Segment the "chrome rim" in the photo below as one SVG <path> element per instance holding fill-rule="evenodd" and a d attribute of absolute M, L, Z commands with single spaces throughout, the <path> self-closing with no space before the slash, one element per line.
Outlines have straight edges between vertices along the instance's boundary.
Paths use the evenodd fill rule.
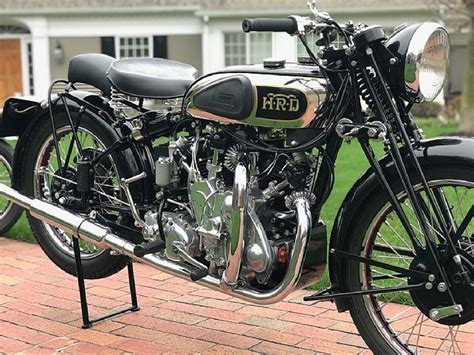
<path fill-rule="evenodd" d="M 41 198 L 52 202 L 51 189 L 51 185 L 57 169 L 57 157 L 52 133 L 45 141 L 40 150 L 35 166 L 35 175 L 34 194 L 36 198 Z M 101 170 L 100 175 L 96 174 L 93 189 L 101 198 L 107 200 L 107 202 L 115 205 L 123 203 L 120 199 L 119 179 L 116 167 L 112 162 L 108 171 Z M 59 249 L 70 256 L 74 256 L 72 240 L 72 236 L 59 228 L 51 226 L 45 222 L 41 222 L 46 230 L 48 236 Z M 83 149 L 89 148 L 101 151 L 105 150 L 105 144 L 92 132 L 80 126 L 77 131 L 77 135 Z M 57 130 L 58 142 L 62 164 L 64 164 L 69 144 L 72 139 L 72 134 L 70 126 L 64 126 Z M 80 241 L 81 259 L 93 259 L 106 251 L 90 243 Z M 73 159 L 78 156 L 78 151 L 75 143 L 72 151 L 71 158 L 68 166 L 74 169 L 76 165 Z M 39 171 L 46 171 L 47 173 L 38 174 Z M 72 181 L 66 181 L 72 184 L 76 183 Z"/>
<path fill-rule="evenodd" d="M 11 187 L 12 169 L 10 164 L 5 157 L 0 155 L 0 182 L 10 187 Z M 0 197 L 0 219 L 3 219 L 9 213 L 12 208 L 12 203 L 5 197 Z"/>
<path fill-rule="evenodd" d="M 370 316 L 384 338 L 400 353 L 422 353 L 427 352 L 449 354 L 458 354 L 470 352 L 472 347 L 468 342 L 463 342 L 469 337 L 474 337 L 472 333 L 474 321 L 461 325 L 445 325 L 432 321 L 416 307 L 409 291 L 400 291 L 391 293 L 368 296 L 363 296 L 365 306 Z M 416 255 L 409 238 L 404 231 L 399 220 L 388 202 L 372 222 L 366 234 L 362 248 L 362 255 L 368 258 L 398 266 L 408 268 Z M 452 218 L 457 226 L 461 222 L 474 200 L 474 182 L 459 180 L 435 180 L 428 183 L 432 189 L 438 189 L 444 196 L 450 208 Z M 385 269 L 362 264 L 360 268 L 361 289 L 371 289 L 392 286 L 403 286 L 408 284 L 407 278 Z M 405 193 L 400 193 L 398 197 L 420 242 L 425 245 L 419 224 L 416 220 L 413 209 Z M 474 244 L 472 238 L 460 242 L 458 246 L 474 257 Z M 471 221 L 465 234 L 470 237 L 474 231 L 474 223 Z M 391 251 L 385 252 L 373 249 L 376 244 L 386 247 Z M 435 233 L 439 234 L 434 227 L 434 218 L 428 221 L 430 229 Z M 426 196 L 420 185 L 414 188 L 422 196 Z"/>

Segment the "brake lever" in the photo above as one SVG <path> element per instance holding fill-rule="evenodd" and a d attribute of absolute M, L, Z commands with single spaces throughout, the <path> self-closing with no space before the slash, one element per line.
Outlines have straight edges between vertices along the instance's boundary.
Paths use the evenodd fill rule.
<path fill-rule="evenodd" d="M 330 23 L 334 22 L 334 21 L 327 12 L 320 11 L 317 9 L 316 0 L 309 0 L 307 4 L 309 8 L 314 15 L 316 19 L 317 22 Z"/>

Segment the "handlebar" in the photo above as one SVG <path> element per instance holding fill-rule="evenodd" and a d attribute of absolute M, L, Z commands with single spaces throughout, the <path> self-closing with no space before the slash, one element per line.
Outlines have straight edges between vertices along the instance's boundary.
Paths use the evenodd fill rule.
<path fill-rule="evenodd" d="M 296 34 L 298 30 L 298 26 L 297 21 L 293 18 L 278 19 L 270 18 L 258 18 L 254 19 L 247 19 L 243 20 L 242 25 L 243 32 L 285 32 L 291 35 Z"/>

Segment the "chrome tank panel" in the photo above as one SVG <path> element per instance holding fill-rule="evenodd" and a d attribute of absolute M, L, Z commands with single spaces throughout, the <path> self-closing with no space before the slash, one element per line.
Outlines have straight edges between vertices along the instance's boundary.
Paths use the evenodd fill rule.
<path fill-rule="evenodd" d="M 184 113 L 192 117 L 226 123 L 250 125 L 273 128 L 299 128 L 308 127 L 314 119 L 319 106 L 326 100 L 327 83 L 314 66 L 290 65 L 280 69 L 268 69 L 261 66 L 242 66 L 228 68 L 224 71 L 207 75 L 195 82 L 188 91 L 183 102 Z"/>

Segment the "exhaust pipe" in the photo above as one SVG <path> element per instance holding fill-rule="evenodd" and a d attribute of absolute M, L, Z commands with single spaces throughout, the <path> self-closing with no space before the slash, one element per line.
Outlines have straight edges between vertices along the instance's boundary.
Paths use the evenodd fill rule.
<path fill-rule="evenodd" d="M 137 261 L 141 261 L 162 271 L 184 279 L 189 280 L 193 267 L 166 260 L 155 254 L 148 254 L 140 258 L 133 253 L 136 245 L 110 232 L 107 228 L 65 210 L 53 204 L 37 199 L 31 199 L 0 182 L 0 195 L 4 196 L 12 202 L 28 210 L 31 215 L 36 218 L 61 229 L 85 241 L 104 249 L 110 249 L 116 252 L 127 256 Z M 272 304 L 282 300 L 297 288 L 302 269 L 306 247 L 310 237 L 311 227 L 311 217 L 309 201 L 303 197 L 298 197 L 292 202 L 297 214 L 298 225 L 294 244 L 285 278 L 278 286 L 271 290 L 263 292 L 255 289 L 243 288 L 237 285 L 233 287 L 223 286 L 220 279 L 209 275 L 195 282 L 208 287 L 255 304 Z"/>
<path fill-rule="evenodd" d="M 228 289 L 235 287 L 237 284 L 240 271 L 241 263 L 243 257 L 245 245 L 245 233 L 247 214 L 247 206 L 248 202 L 247 197 L 248 173 L 246 167 L 241 163 L 239 163 L 235 170 L 234 184 L 232 198 L 232 210 L 231 221 L 232 229 L 230 245 L 228 256 L 228 264 L 222 276 L 222 287 Z"/>

